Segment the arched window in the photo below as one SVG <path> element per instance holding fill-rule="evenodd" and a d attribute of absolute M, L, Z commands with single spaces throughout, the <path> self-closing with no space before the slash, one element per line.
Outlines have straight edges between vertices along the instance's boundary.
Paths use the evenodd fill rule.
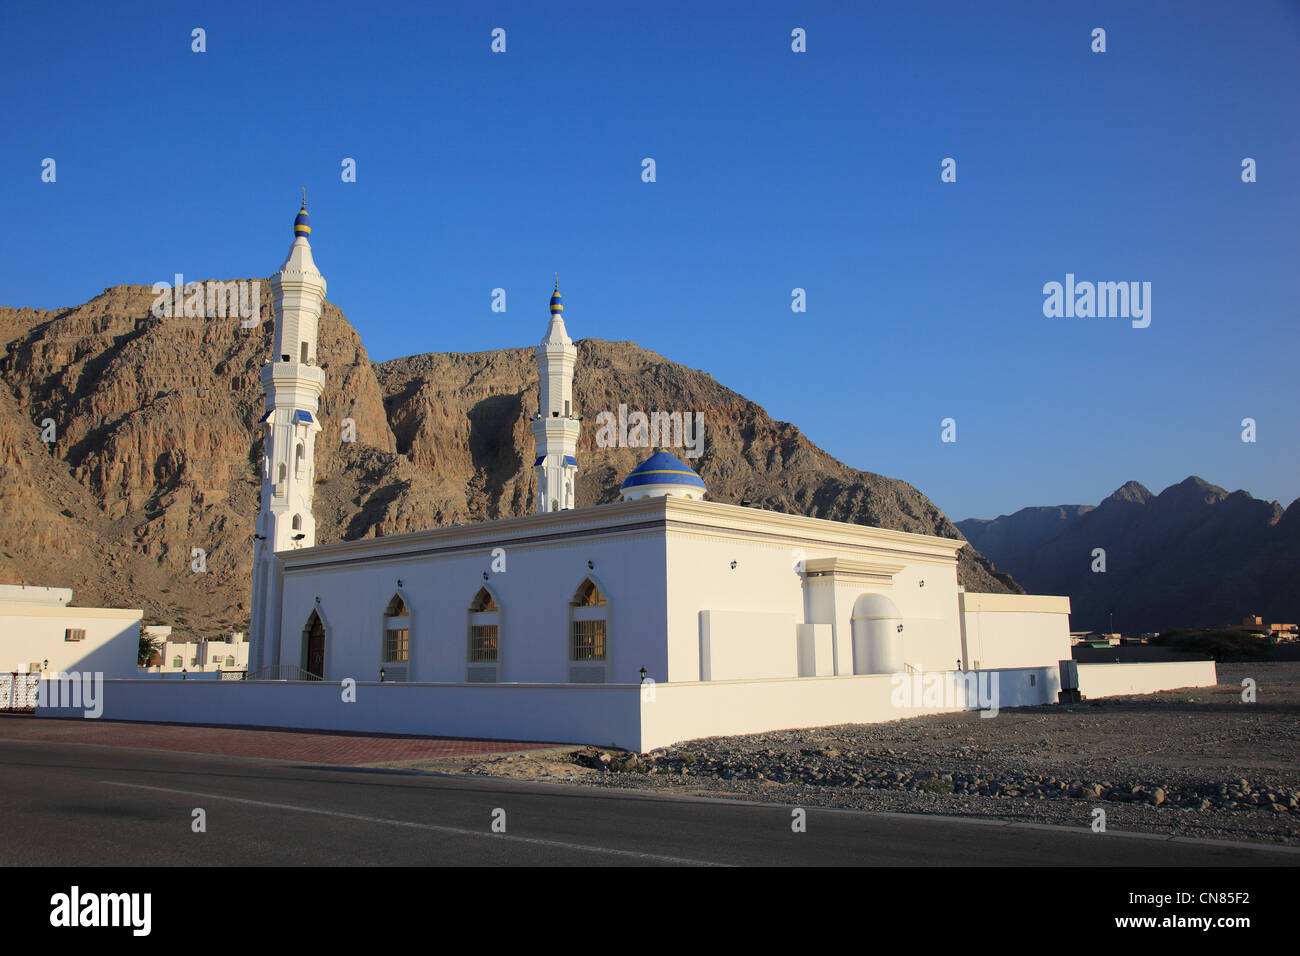
<path fill-rule="evenodd" d="M 553 499 L 551 503 L 551 511 L 555 511 L 559 510 L 558 501 Z"/>
<path fill-rule="evenodd" d="M 179 655 L 173 657 L 172 666 L 175 669 L 179 669 L 183 667 L 183 658 Z"/>
<path fill-rule="evenodd" d="M 296 447 L 295 454 L 295 476 L 301 478 L 303 475 L 303 468 L 305 460 L 305 450 L 303 442 L 299 442 Z"/>
<path fill-rule="evenodd" d="M 225 666 L 232 669 L 235 665 L 235 659 L 233 655 L 228 655 L 225 659 Z"/>
<path fill-rule="evenodd" d="M 579 586 L 569 604 L 570 629 L 568 654 L 570 682 L 593 683 L 605 682 L 608 678 L 609 647 L 608 640 L 608 600 L 595 581 L 588 577 Z"/>
<path fill-rule="evenodd" d="M 496 682 L 499 678 L 499 670 L 501 658 L 501 640 L 500 608 L 493 594 L 485 587 L 480 587 L 468 608 L 468 680 L 472 682 Z"/>
<path fill-rule="evenodd" d="M 410 614 L 408 606 L 400 594 L 394 593 L 384 612 L 382 666 L 385 672 L 384 680 L 406 680 L 410 649 Z"/>
<path fill-rule="evenodd" d="M 277 479 L 275 491 L 275 495 L 279 497 L 284 496 L 287 477 L 287 465 L 282 462 L 278 465 L 277 474 Z"/>
<path fill-rule="evenodd" d="M 295 514 L 292 519 L 291 525 L 292 529 L 296 531 L 301 530 L 302 526 L 302 520 L 301 515 Z"/>
<path fill-rule="evenodd" d="M 307 342 L 302 342 L 300 350 L 301 357 L 300 360 L 301 364 L 308 364 L 309 354 L 309 346 Z"/>

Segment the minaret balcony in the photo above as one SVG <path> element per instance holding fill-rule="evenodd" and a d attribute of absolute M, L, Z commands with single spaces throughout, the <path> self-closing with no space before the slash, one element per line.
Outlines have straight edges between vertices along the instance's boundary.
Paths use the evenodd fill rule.
<path fill-rule="evenodd" d="M 305 387 L 309 389 L 313 388 L 318 395 L 324 392 L 326 375 L 323 369 L 315 365 L 309 365 L 292 362 L 273 362 L 263 366 L 261 370 L 261 379 L 264 389 L 273 386 L 279 388 Z"/>

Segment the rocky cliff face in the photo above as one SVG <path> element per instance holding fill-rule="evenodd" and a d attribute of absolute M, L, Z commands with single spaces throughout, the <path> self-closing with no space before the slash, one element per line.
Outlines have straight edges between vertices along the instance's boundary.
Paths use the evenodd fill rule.
<path fill-rule="evenodd" d="M 1135 632 L 1238 623 L 1247 614 L 1261 614 L 1270 622 L 1300 619 L 1300 499 L 1284 511 L 1278 503 L 1258 500 L 1243 491 L 1229 492 L 1194 476 L 1155 495 L 1135 481 L 1128 482 L 1095 507 L 1030 508 L 992 521 L 965 520 L 958 525 L 974 545 L 1012 573 L 1032 593 L 1068 594 L 1072 602 L 1071 626 L 1077 629 L 1106 629 L 1112 620 L 1116 629 Z M 1093 549 L 1105 549 L 1106 572 L 1093 572 Z"/>
<path fill-rule="evenodd" d="M 258 372 L 270 351 L 271 295 L 263 280 L 261 325 L 243 330 L 238 319 L 156 318 L 149 312 L 155 296 L 147 286 L 117 286 L 79 307 L 58 311 L 0 308 L 0 526 L 0 580 L 74 587 L 76 603 L 142 607 L 148 619 L 205 637 L 247 627 L 252 532 L 259 506 L 263 400 Z M 534 510 L 531 421 L 537 402 L 537 373 L 531 348 L 464 354 L 433 353 L 373 365 L 355 331 L 336 307 L 325 305 L 317 353 L 327 378 L 317 449 L 316 511 L 319 543 L 523 514 Z M 773 421 L 761 408 L 699 373 L 626 342 L 580 341 L 574 400 L 584 416 L 578 506 L 617 500 L 619 480 L 650 450 L 595 447 L 595 415 L 600 410 L 695 411 L 705 420 L 705 454 L 691 461 L 707 482 L 711 498 L 845 521 L 960 538 L 960 532 L 923 494 L 904 482 L 849 468 L 811 444 L 793 425 Z M 1020 590 L 970 547 L 962 550 L 960 576 L 969 590 Z M 355 442 L 344 441 L 343 421 L 355 421 Z M 204 552 L 205 572 L 194 571 L 196 547 Z"/>

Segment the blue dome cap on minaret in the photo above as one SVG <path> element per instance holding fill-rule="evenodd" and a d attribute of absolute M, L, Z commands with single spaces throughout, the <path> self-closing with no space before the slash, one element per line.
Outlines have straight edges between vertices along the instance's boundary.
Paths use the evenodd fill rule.
<path fill-rule="evenodd" d="M 665 451 L 660 450 L 638 465 L 628 476 L 622 484 L 620 490 L 646 485 L 679 485 L 703 489 L 707 486 L 697 473 L 675 456 Z"/>
<path fill-rule="evenodd" d="M 552 315 L 562 315 L 563 307 L 561 294 L 558 291 L 558 272 L 556 275 L 555 289 L 553 295 L 550 300 L 550 311 Z"/>
<path fill-rule="evenodd" d="M 295 237 L 309 238 L 311 231 L 310 219 L 306 208 L 305 187 L 302 206 L 294 222 L 294 231 Z"/>

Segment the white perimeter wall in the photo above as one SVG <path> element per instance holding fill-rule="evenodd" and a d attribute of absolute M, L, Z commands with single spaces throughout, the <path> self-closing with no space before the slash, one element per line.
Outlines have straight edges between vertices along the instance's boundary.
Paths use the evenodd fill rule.
<path fill-rule="evenodd" d="M 822 678 L 678 684 L 655 687 L 653 700 L 641 704 L 641 746 L 644 751 L 699 737 L 760 733 L 774 730 L 889 721 L 926 714 L 954 712 L 969 709 L 963 696 L 926 706 L 924 694 L 910 693 L 901 704 L 896 679 L 910 681 L 917 691 L 924 691 L 924 674 L 919 685 L 906 675 L 863 675 Z M 1054 702 L 1060 685 L 1054 667 L 1012 672 L 998 672 L 999 706 L 1005 707 Z M 950 675 L 934 671 L 934 676 L 946 682 Z"/>
<path fill-rule="evenodd" d="M 111 680 L 104 682 L 102 718 L 125 720 L 223 724 L 592 744 L 644 751 L 695 738 L 891 720 L 931 713 L 955 712 L 978 706 L 958 689 L 955 697 L 931 700 L 925 696 L 925 680 L 936 677 L 946 685 L 952 672 L 932 672 L 917 679 L 898 674 L 647 685 L 530 685 L 358 683 L 355 703 L 343 703 L 340 684 L 321 682 Z M 1098 697 L 1215 684 L 1213 662 L 1079 665 L 1080 685 L 1085 696 Z M 978 693 L 992 692 L 991 678 L 996 675 L 996 708 L 1055 703 L 1060 686 L 1057 667 L 979 671 Z M 80 711 L 39 707 L 40 716 L 80 717 Z M 907 696 L 900 696 L 897 678 L 912 681 Z"/>
<path fill-rule="evenodd" d="M 1065 597 L 1030 595 L 962 593 L 960 597 L 965 649 L 962 656 L 965 667 L 992 668 L 1058 666 L 1060 661 L 1072 659 L 1069 635 L 1069 599 Z"/>
<path fill-rule="evenodd" d="M 138 610 L 21 605 L 0 605 L 0 670 L 26 673 L 30 664 L 49 659 L 49 670 L 56 672 L 99 672 L 106 678 L 128 678 L 136 673 L 142 612 Z M 74 642 L 65 641 L 65 628 L 85 629 L 85 640 Z"/>
<path fill-rule="evenodd" d="M 314 607 L 326 625 L 326 680 L 378 680 L 382 659 L 383 611 L 399 589 L 410 611 L 410 680 L 419 682 L 465 682 L 468 677 L 468 607 L 482 585 L 490 587 L 499 603 L 499 680 L 503 682 L 560 683 L 568 681 L 568 603 L 585 577 L 590 575 L 606 593 L 610 682 L 639 683 L 641 666 L 654 679 L 663 680 L 668 670 L 663 638 L 665 619 L 663 539 L 647 533 L 625 532 L 621 535 L 505 546 L 505 572 L 492 571 L 492 544 L 464 552 L 385 558 L 364 563 L 287 570 L 284 577 L 280 664 L 302 665 L 302 632 Z"/>
<path fill-rule="evenodd" d="M 1078 664 L 1079 690 L 1084 697 L 1091 698 L 1137 694 L 1188 687 L 1203 687 L 1217 685 L 1217 672 L 1215 662 L 1208 661 Z"/>
<path fill-rule="evenodd" d="M 142 679 L 104 682 L 102 719 L 239 725 L 567 743 L 571 742 L 636 749 L 638 738 L 640 686 L 589 685 L 435 685 L 387 682 L 357 683 L 355 703 L 344 703 L 339 683 Z M 39 716 L 81 717 L 80 711 L 38 707 Z"/>

